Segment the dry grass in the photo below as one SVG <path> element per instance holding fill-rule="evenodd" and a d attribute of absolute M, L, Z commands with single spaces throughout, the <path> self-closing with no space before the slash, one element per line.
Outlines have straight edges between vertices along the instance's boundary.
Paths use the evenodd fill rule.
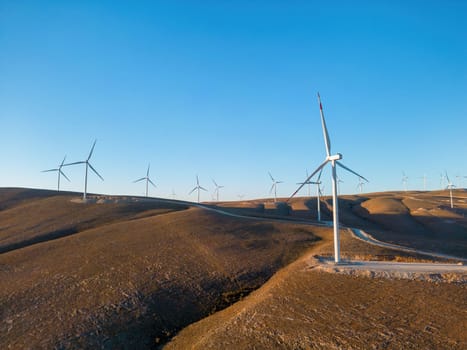
<path fill-rule="evenodd" d="M 465 286 L 409 281 L 384 280 L 320 273 L 312 268 L 309 255 L 332 256 L 332 230 L 326 227 L 235 218 L 167 201 L 101 198 L 85 205 L 76 200 L 77 194 L 21 189 L 0 189 L 0 348 L 28 348 L 153 348 L 172 338 L 179 330 L 191 324 L 167 348 L 265 348 L 356 348 L 465 348 Z M 467 206 L 462 192 L 456 192 L 460 208 L 449 210 L 445 192 L 433 193 L 376 193 L 364 196 L 344 196 L 340 199 L 343 224 L 367 230 L 382 240 L 450 254 L 467 254 L 465 210 Z M 344 228 L 341 235 L 343 257 L 404 261 L 421 261 L 429 258 L 372 246 L 354 239 Z M 221 204 L 229 211 L 268 218 L 281 217 L 281 213 L 271 202 L 262 207 L 263 201 L 244 201 L 238 207 L 234 202 Z M 316 200 L 293 199 L 291 215 L 283 218 L 291 220 L 315 217 Z M 329 219 L 332 209 L 329 198 L 324 198 L 322 211 L 324 219 Z"/>

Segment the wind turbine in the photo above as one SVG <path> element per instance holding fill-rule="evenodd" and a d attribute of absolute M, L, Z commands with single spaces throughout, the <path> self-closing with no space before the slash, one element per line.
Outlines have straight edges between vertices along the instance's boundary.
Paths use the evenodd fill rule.
<path fill-rule="evenodd" d="M 200 187 L 198 175 L 196 175 L 196 183 L 197 183 L 195 187 L 189 192 L 189 196 L 190 195 L 196 190 L 197 190 L 198 194 L 197 200 L 199 204 L 200 201 L 200 190 L 208 191 L 206 189 L 201 186 Z"/>
<path fill-rule="evenodd" d="M 337 175 L 337 183 L 338 193 L 340 196 L 340 184 L 344 182 L 345 181 L 341 180 Z"/>
<path fill-rule="evenodd" d="M 357 189 L 359 189 L 360 194 L 363 193 L 363 187 L 365 183 L 364 182 L 361 178 L 359 178 L 359 182 L 357 186 Z"/>
<path fill-rule="evenodd" d="M 336 263 L 340 263 L 340 249 L 339 226 L 338 206 L 337 185 L 337 181 L 336 164 L 342 168 L 367 181 L 367 179 L 352 170 L 341 163 L 342 155 L 339 153 L 331 156 L 331 145 L 329 136 L 324 117 L 324 115 L 319 93 L 318 94 L 318 100 L 320 111 L 321 121 L 326 151 L 326 156 L 325 160 L 304 182 L 291 196 L 289 200 L 303 187 L 305 183 L 309 180 L 329 163 L 331 163 L 332 171 L 332 185 L 333 207 L 333 217 L 334 239 L 334 251 L 335 255 L 334 258 Z"/>
<path fill-rule="evenodd" d="M 90 163 L 89 161 L 93 153 L 94 148 L 97 141 L 96 139 L 93 144 L 89 154 L 86 160 L 82 161 L 75 162 L 63 165 L 68 166 L 80 164 L 85 164 L 85 185 L 83 195 L 83 201 L 86 201 L 87 189 L 88 168 L 92 168 L 91 169 L 103 182 L 104 180 L 102 177 L 94 168 Z"/>
<path fill-rule="evenodd" d="M 419 178 L 422 179 L 423 179 L 423 186 L 425 192 L 426 190 L 427 177 L 425 173 L 422 177 Z"/>
<path fill-rule="evenodd" d="M 314 182 L 309 181 L 306 183 L 295 183 L 298 185 L 306 184 L 308 185 L 307 187 L 308 197 L 312 196 L 311 195 L 311 190 L 310 192 L 311 186 L 311 184 L 314 184 Z M 306 168 L 306 178 L 308 178 L 309 174 L 308 175 L 308 171 Z"/>
<path fill-rule="evenodd" d="M 135 183 L 139 182 L 145 180 L 146 180 L 146 197 L 148 197 L 148 184 L 150 183 L 155 187 L 157 187 L 149 177 L 150 165 L 149 163 L 148 165 L 147 172 L 146 176 L 132 182 Z"/>
<path fill-rule="evenodd" d="M 440 184 L 441 190 L 444 189 L 444 178 L 445 178 L 444 174 L 440 173 Z"/>
<path fill-rule="evenodd" d="M 311 181 L 309 180 L 305 182 L 296 183 L 299 185 L 303 185 L 307 184 L 308 186 L 308 196 L 310 196 L 310 185 L 313 184 L 318 185 L 316 186 L 317 192 L 316 191 L 317 205 L 317 220 L 321 222 L 320 205 L 320 198 L 322 194 L 320 186 L 322 182 L 320 180 L 322 172 L 322 168 L 319 174 L 317 181 Z M 307 180 L 309 176 L 307 170 Z"/>
<path fill-rule="evenodd" d="M 58 168 L 45 170 L 41 171 L 43 172 L 55 172 L 55 170 L 58 174 L 58 181 L 57 190 L 59 193 L 60 189 L 60 179 L 61 175 L 70 182 L 70 179 L 63 173 L 62 168 L 64 165 L 64 161 L 65 163 L 66 155 Z"/>
<path fill-rule="evenodd" d="M 456 187 L 450 180 L 448 176 L 447 172 L 445 172 L 447 183 L 447 187 L 445 188 L 449 189 L 450 193 L 450 203 L 452 209 L 453 207 L 453 203 L 452 188 Z"/>
<path fill-rule="evenodd" d="M 171 192 L 172 198 L 172 199 L 176 199 L 176 194 L 173 188 L 172 190 L 172 194 Z"/>
<path fill-rule="evenodd" d="M 408 178 L 403 170 L 402 174 L 403 174 L 401 182 L 404 184 L 405 191 L 407 191 L 407 188 Z"/>
<path fill-rule="evenodd" d="M 270 191 L 271 194 L 274 190 L 274 202 L 278 201 L 277 200 L 277 184 L 282 183 L 284 182 L 282 181 L 276 181 L 273 177 L 269 171 L 268 173 L 272 181 L 272 185 Z"/>
<path fill-rule="evenodd" d="M 217 203 L 219 200 L 219 190 L 222 188 L 224 188 L 224 186 L 219 186 L 213 178 L 212 180 L 215 186 L 214 195 L 216 199 Z"/>

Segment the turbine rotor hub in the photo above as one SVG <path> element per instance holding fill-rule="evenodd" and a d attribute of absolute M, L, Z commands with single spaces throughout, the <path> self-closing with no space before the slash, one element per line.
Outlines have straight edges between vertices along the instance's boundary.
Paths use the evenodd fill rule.
<path fill-rule="evenodd" d="M 342 154 L 338 153 L 334 155 L 332 155 L 327 157 L 328 160 L 332 161 L 336 161 L 342 159 Z"/>

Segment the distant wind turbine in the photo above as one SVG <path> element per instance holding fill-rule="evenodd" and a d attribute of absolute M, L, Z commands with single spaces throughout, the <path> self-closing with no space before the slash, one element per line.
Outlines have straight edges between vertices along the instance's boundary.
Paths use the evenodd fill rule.
<path fill-rule="evenodd" d="M 145 193 L 147 198 L 148 196 L 148 185 L 149 183 L 156 188 L 157 187 L 151 179 L 149 178 L 150 164 L 148 164 L 147 172 L 146 176 L 132 182 L 135 183 L 139 182 L 145 180 L 146 180 L 146 191 Z"/>
<path fill-rule="evenodd" d="M 454 208 L 453 203 L 452 189 L 456 187 L 450 180 L 448 176 L 447 172 L 445 172 L 447 183 L 447 187 L 445 188 L 449 189 L 450 195 L 450 202 L 451 208 Z"/>
<path fill-rule="evenodd" d="M 278 201 L 277 200 L 277 184 L 283 183 L 283 181 L 276 181 L 273 177 L 269 171 L 268 173 L 272 181 L 272 185 L 270 191 L 271 194 L 274 190 L 274 202 Z"/>
<path fill-rule="evenodd" d="M 172 194 L 171 192 L 172 198 L 172 199 L 176 199 L 176 194 L 173 188 L 172 190 Z"/>
<path fill-rule="evenodd" d="M 444 189 L 444 183 L 445 175 L 441 173 L 440 174 L 440 184 L 441 190 Z"/>
<path fill-rule="evenodd" d="M 80 164 L 85 164 L 85 182 L 83 196 L 83 201 L 87 200 L 86 199 L 87 193 L 87 188 L 88 168 L 90 168 L 103 182 L 104 180 L 102 177 L 94 168 L 90 163 L 89 161 L 93 153 L 95 145 L 97 141 L 96 139 L 93 144 L 89 154 L 86 160 L 82 161 L 75 162 L 63 165 L 64 166 L 68 166 Z"/>
<path fill-rule="evenodd" d="M 197 191 L 197 198 L 198 204 L 200 201 L 200 190 L 207 191 L 206 189 L 201 186 L 200 187 L 198 175 L 196 175 L 196 185 L 189 193 L 190 196 L 196 189 Z"/>
<path fill-rule="evenodd" d="M 64 161 L 65 163 L 66 155 L 58 168 L 45 170 L 41 171 L 43 172 L 57 172 L 58 174 L 58 181 L 57 190 L 59 193 L 60 189 L 60 181 L 61 175 L 70 182 L 70 179 L 63 173 L 62 168 L 64 165 Z"/>
<path fill-rule="evenodd" d="M 358 178 L 359 180 L 357 187 L 357 190 L 358 188 L 361 195 L 363 192 L 363 187 L 365 183 L 364 182 L 361 178 Z"/>
<path fill-rule="evenodd" d="M 309 189 L 312 183 L 316 185 L 317 209 L 317 220 L 321 222 L 320 203 L 320 198 L 322 194 L 320 186 L 322 182 L 320 180 L 322 172 L 322 168 L 318 176 L 317 181 L 313 181 L 309 180 L 305 182 L 296 183 L 299 185 L 303 185 L 307 184 L 308 186 L 308 196 L 310 196 L 310 191 Z M 308 171 L 306 172 L 307 178 L 308 179 L 309 178 Z"/>
<path fill-rule="evenodd" d="M 408 177 L 409 176 L 406 176 L 405 172 L 402 172 L 403 175 L 402 178 L 401 182 L 403 183 L 405 191 L 407 191 Z"/>
<path fill-rule="evenodd" d="M 423 188 L 425 192 L 426 190 L 427 177 L 425 173 L 422 177 L 419 178 L 422 179 L 423 179 Z"/>
<path fill-rule="evenodd" d="M 337 176 L 337 183 L 338 193 L 340 196 L 340 186 L 341 188 L 340 184 L 345 182 L 342 180 Z"/>
<path fill-rule="evenodd" d="M 340 249 L 339 226 L 338 206 L 337 185 L 337 181 L 336 164 L 342 168 L 367 181 L 365 178 L 339 162 L 343 156 L 339 153 L 331 156 L 331 145 L 329 136 L 324 117 L 324 115 L 319 93 L 318 94 L 318 100 L 319 106 L 324 139 L 326 151 L 326 156 L 325 160 L 304 182 L 291 196 L 288 201 L 316 174 L 329 163 L 331 163 L 332 169 L 332 185 L 333 207 L 334 248 L 335 256 L 335 262 L 340 263 Z"/>
<path fill-rule="evenodd" d="M 307 189 L 308 197 L 312 196 L 311 195 L 311 184 L 314 183 L 310 181 L 306 183 L 308 186 L 307 185 Z M 306 178 L 308 178 L 309 174 L 307 168 L 306 171 Z M 305 183 L 297 183 L 295 184 L 300 185 L 305 184 Z"/>
<path fill-rule="evenodd" d="M 214 195 L 217 202 L 219 201 L 219 191 L 222 187 L 223 188 L 225 187 L 223 186 L 218 185 L 214 179 L 212 179 L 213 182 L 215 186 Z"/>

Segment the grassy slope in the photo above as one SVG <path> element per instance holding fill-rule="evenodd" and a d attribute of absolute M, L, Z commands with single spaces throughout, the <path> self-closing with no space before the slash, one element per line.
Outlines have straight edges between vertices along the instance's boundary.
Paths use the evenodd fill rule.
<path fill-rule="evenodd" d="M 136 208 L 132 205 L 97 204 L 85 205 L 69 202 L 68 196 L 31 196 L 31 200 L 13 200 L 9 194 L 8 205 L 3 205 L 0 238 L 22 242 L 38 235 L 43 236 L 57 227 L 67 227 L 72 219 L 78 230 L 74 233 L 42 242 L 38 242 L 0 254 L 0 319 L 0 347 L 27 348 L 43 347 L 90 348 L 149 348 L 169 337 L 181 328 L 234 301 L 237 296 L 261 285 L 279 268 L 290 262 L 315 240 L 308 226 L 262 223 L 228 217 L 198 209 L 173 208 L 173 205 Z M 11 233 L 16 231 L 21 238 Z"/>
<path fill-rule="evenodd" d="M 266 284 L 243 300 L 222 311 L 191 325 L 178 334 L 164 349 L 170 350 L 179 349 L 459 349 L 465 349 L 467 345 L 467 336 L 465 332 L 465 311 L 467 307 L 467 289 L 465 285 L 442 284 L 405 280 L 374 279 L 326 273 L 314 270 L 309 258 L 311 254 L 327 254 L 331 245 L 329 233 L 317 232 L 323 239 L 318 246 L 313 247 L 300 259 L 275 274 Z M 363 252 L 367 249 L 344 233 L 343 238 L 344 256 L 356 251 Z M 371 254 L 382 255 L 392 253 L 379 248 L 370 249 Z"/>

